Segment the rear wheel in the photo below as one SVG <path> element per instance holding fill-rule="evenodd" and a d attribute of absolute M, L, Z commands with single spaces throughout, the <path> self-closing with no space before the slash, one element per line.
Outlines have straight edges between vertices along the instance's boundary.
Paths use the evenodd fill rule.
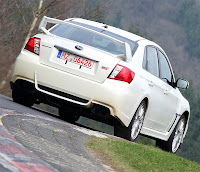
<path fill-rule="evenodd" d="M 169 152 L 176 153 L 179 148 L 180 147 L 183 140 L 184 133 L 186 124 L 186 119 L 184 115 L 180 117 L 180 119 L 171 135 L 169 139 L 167 140 L 169 141 L 157 140 L 156 142 L 156 146 L 164 150 Z"/>
<path fill-rule="evenodd" d="M 29 93 L 26 89 L 28 88 L 23 88 L 23 86 L 17 85 L 15 84 L 12 90 L 12 97 L 14 102 L 21 104 L 25 106 L 31 107 L 31 105 L 32 107 L 35 101 L 33 94 L 30 91 Z"/>
<path fill-rule="evenodd" d="M 144 101 L 142 101 L 137 110 L 129 126 L 127 127 L 119 125 L 116 125 L 114 128 L 114 132 L 115 136 L 118 136 L 124 138 L 128 140 L 133 141 L 137 138 L 141 130 L 143 124 L 144 118 L 146 111 L 146 102 Z"/>
<path fill-rule="evenodd" d="M 73 123 L 74 123 L 79 119 L 80 115 L 77 114 L 73 109 L 69 108 L 59 108 L 59 114 L 60 118 L 68 122 Z"/>

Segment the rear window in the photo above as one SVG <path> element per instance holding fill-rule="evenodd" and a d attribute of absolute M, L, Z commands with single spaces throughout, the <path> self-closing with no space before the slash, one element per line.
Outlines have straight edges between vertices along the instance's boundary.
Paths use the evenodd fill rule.
<path fill-rule="evenodd" d="M 119 43 L 104 36 L 98 34 L 81 28 L 66 24 L 60 24 L 49 31 L 53 34 L 61 37 L 68 39 L 85 44 L 96 48 L 116 55 L 122 54 L 125 54 L 125 47 Z M 73 22 L 73 23 L 78 24 L 85 27 L 99 32 L 103 32 L 105 34 L 122 41 L 125 42 L 127 42 L 130 46 L 133 54 L 136 48 L 136 43 L 130 40 L 123 37 L 104 30 L 87 25 L 78 23 L 77 22 Z"/>

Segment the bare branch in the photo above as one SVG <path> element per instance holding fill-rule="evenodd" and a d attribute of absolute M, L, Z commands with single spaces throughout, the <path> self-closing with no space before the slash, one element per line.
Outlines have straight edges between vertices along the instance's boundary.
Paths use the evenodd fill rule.
<path fill-rule="evenodd" d="M 35 16 L 34 17 L 33 21 L 30 28 L 25 40 L 24 43 L 23 48 L 25 46 L 29 39 L 32 33 L 33 29 L 34 29 L 39 16 L 40 15 L 43 4 L 43 0 L 40 0 L 40 2 Z"/>
<path fill-rule="evenodd" d="M 30 2 L 30 0 L 28 0 L 29 7 L 30 7 L 34 18 L 35 14 L 35 13 L 33 8 Z"/>
<path fill-rule="evenodd" d="M 21 15 L 26 28 L 27 28 L 28 25 L 22 11 L 17 1 L 18 0 L 15 0 L 15 3 L 18 10 L 20 14 Z"/>
<path fill-rule="evenodd" d="M 85 9 L 84 12 L 80 17 L 81 18 L 89 16 L 92 14 L 95 14 L 94 17 L 99 15 L 100 14 L 96 14 L 97 10 L 101 9 L 99 8 L 102 7 L 100 8 L 105 8 L 106 5 L 104 4 L 105 5 L 99 4 L 92 10 Z"/>
<path fill-rule="evenodd" d="M 54 0 L 51 2 L 46 6 L 42 9 L 40 14 L 42 14 L 50 7 L 54 5 L 58 4 L 62 2 L 62 0 Z"/>

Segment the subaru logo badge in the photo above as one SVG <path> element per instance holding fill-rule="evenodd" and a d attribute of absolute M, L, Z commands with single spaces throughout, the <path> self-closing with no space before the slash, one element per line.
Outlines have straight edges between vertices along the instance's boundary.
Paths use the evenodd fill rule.
<path fill-rule="evenodd" d="M 83 50 L 83 47 L 82 47 L 78 45 L 74 47 L 78 50 Z"/>

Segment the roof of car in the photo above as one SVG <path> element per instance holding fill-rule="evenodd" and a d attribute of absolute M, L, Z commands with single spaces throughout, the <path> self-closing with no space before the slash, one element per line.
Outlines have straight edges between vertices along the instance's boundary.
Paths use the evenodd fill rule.
<path fill-rule="evenodd" d="M 67 19 L 68 21 L 71 20 L 85 24 L 87 24 L 98 28 L 103 29 L 116 34 L 127 38 L 128 39 L 130 39 L 134 41 L 137 41 L 145 39 L 145 38 L 142 37 L 137 35 L 123 30 L 112 26 L 106 24 L 93 21 L 80 18 L 70 18 L 72 19 Z M 108 27 L 105 27 L 106 26 Z"/>

